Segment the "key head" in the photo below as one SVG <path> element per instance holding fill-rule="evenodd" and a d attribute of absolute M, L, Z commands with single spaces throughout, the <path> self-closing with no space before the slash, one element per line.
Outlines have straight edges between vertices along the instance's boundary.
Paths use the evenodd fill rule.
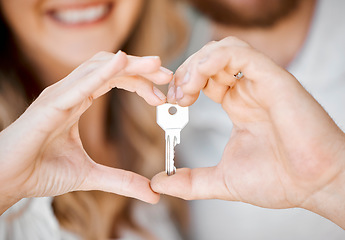
<path fill-rule="evenodd" d="M 175 104 L 166 103 L 159 106 L 157 106 L 156 116 L 157 120 L 157 124 L 164 130 L 171 129 L 182 129 L 185 127 L 189 120 L 189 112 L 188 107 L 182 107 L 176 104 Z"/>

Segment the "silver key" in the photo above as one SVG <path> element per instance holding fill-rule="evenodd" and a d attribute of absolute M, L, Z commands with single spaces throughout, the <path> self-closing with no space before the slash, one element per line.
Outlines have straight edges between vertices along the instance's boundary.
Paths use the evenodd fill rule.
<path fill-rule="evenodd" d="M 168 176 L 175 174 L 176 170 L 174 163 L 174 147 L 180 143 L 180 133 L 181 131 L 189 121 L 189 114 L 188 107 L 183 107 L 173 104 L 166 103 L 157 107 L 156 115 L 158 124 L 165 132 L 166 148 L 165 170 Z"/>

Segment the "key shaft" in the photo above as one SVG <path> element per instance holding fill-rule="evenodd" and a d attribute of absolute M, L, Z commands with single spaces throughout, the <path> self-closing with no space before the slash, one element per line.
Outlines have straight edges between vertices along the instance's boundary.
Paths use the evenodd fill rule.
<path fill-rule="evenodd" d="M 174 164 L 175 146 L 180 143 L 180 133 L 184 126 L 188 123 L 189 119 L 188 107 L 181 107 L 177 105 L 167 103 L 157 107 L 157 123 L 165 132 L 166 147 L 165 151 L 165 170 L 168 176 L 175 174 L 176 170 Z"/>

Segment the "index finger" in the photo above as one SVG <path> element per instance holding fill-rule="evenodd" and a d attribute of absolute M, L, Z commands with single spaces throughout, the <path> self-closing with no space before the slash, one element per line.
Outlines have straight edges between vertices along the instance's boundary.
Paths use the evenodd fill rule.
<path fill-rule="evenodd" d="M 265 79 L 273 71 L 272 66 L 276 65 L 268 58 L 248 45 L 248 44 L 234 37 L 229 37 L 217 42 L 207 45 L 195 54 L 178 69 L 175 75 L 175 85 L 177 89 L 179 86 L 183 93 L 183 98 L 177 99 L 179 104 L 183 106 L 192 104 L 197 93 L 204 89 L 207 86 L 209 79 L 221 72 L 224 71 L 228 73 L 230 77 L 224 79 L 219 83 L 228 86 L 232 86 L 235 79 L 233 76 L 241 72 L 246 76 L 246 79 L 250 80 Z"/>

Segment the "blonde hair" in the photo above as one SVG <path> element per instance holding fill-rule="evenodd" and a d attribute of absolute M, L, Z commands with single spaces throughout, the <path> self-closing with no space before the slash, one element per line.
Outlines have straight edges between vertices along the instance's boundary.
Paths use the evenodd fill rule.
<path fill-rule="evenodd" d="M 115 150 L 114 156 L 122 161 L 117 161 L 117 167 L 134 171 L 149 178 L 162 169 L 164 165 L 162 161 L 164 154 L 164 137 L 162 132 L 156 124 L 154 117 L 154 108 L 147 105 L 144 101 L 134 94 L 115 89 L 112 93 L 112 100 L 109 106 L 109 141 L 113 143 Z M 138 225 L 131 217 L 131 211 L 134 200 L 117 195 L 98 191 L 90 191 L 88 192 L 74 192 L 55 197 L 53 203 L 54 212 L 59 221 L 61 226 L 85 239 L 107 239 L 111 237 L 118 237 L 119 231 L 119 226 L 127 225 L 146 239 L 154 239 L 153 235 Z M 142 56 L 147 55 L 160 55 L 164 63 L 168 61 L 181 50 L 187 39 L 187 30 L 174 2 L 170 0 L 146 0 L 142 15 L 129 39 L 123 47 L 124 51 L 130 54 Z M 27 74 L 27 69 L 24 74 L 18 74 L 14 76 L 8 74 L 4 77 L 0 77 L 0 128 L 4 128 L 25 110 L 26 103 L 37 95 L 37 88 L 29 91 L 25 81 L 35 82 L 34 73 Z M 180 215 L 186 212 L 185 206 L 176 199 L 169 200 L 178 221 L 183 223 L 186 218 Z M 23 64 L 17 64 L 15 59 L 12 63 L 18 65 L 16 70 L 23 68 Z M 9 79 L 13 80 L 16 84 L 6 84 Z M 23 91 L 18 90 L 20 85 L 25 85 Z M 7 67 L 0 65 L 1 72 Z M 11 42 L 10 35 L 7 41 Z M 11 49 L 15 51 L 15 46 Z M 17 105 L 18 101 L 22 104 Z"/>

